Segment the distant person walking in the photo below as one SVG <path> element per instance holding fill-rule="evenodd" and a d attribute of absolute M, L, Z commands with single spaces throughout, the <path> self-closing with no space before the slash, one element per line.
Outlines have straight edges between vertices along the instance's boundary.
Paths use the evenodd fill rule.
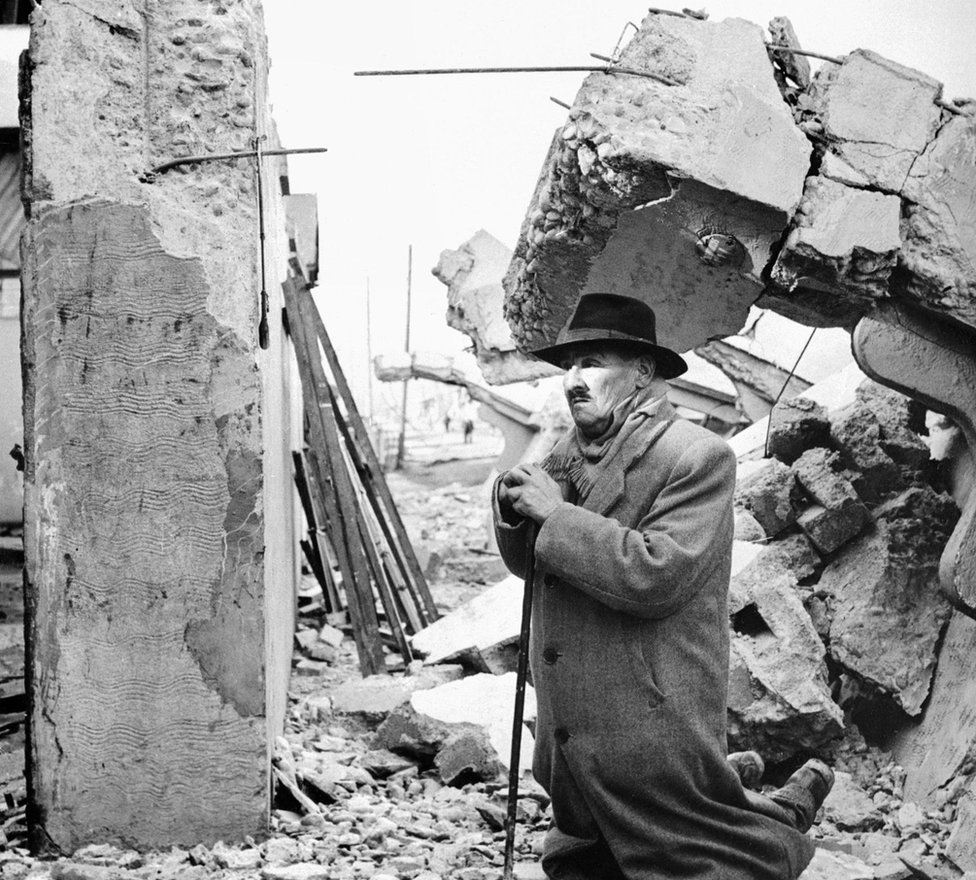
<path fill-rule="evenodd" d="M 468 444 L 473 442 L 475 407 L 474 401 L 470 401 L 463 407 L 461 415 L 462 419 L 463 443 Z"/>

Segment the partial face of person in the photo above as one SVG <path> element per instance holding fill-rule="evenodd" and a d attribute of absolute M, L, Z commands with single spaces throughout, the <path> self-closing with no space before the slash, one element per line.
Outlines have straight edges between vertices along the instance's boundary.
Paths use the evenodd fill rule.
<path fill-rule="evenodd" d="M 638 389 L 647 385 L 653 374 L 653 368 L 647 358 L 630 356 L 615 349 L 589 346 L 570 350 L 560 364 L 566 371 L 563 380 L 563 387 L 573 420 L 584 436 L 593 437 L 599 436 L 610 426 L 614 408 Z"/>

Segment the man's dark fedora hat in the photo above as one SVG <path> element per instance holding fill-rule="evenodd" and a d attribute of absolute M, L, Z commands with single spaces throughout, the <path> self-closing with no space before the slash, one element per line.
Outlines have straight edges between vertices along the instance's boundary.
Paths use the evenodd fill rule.
<path fill-rule="evenodd" d="M 582 296 L 567 327 L 561 331 L 553 345 L 532 350 L 531 354 L 558 367 L 561 359 L 569 349 L 581 343 L 618 342 L 645 350 L 655 361 L 658 374 L 667 379 L 676 378 L 689 368 L 680 354 L 657 344 L 655 313 L 647 304 L 631 297 L 606 293 L 590 293 Z"/>

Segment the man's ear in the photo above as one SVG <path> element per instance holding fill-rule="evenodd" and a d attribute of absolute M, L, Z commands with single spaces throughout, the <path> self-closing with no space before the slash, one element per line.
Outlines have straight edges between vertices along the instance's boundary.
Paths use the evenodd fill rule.
<path fill-rule="evenodd" d="M 646 388 L 654 378 L 656 370 L 656 364 L 652 357 L 643 354 L 638 356 L 635 362 L 636 372 L 636 388 L 641 389 Z"/>

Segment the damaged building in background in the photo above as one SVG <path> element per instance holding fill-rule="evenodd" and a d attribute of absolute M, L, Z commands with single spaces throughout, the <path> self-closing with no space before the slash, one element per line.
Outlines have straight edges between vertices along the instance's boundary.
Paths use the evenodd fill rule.
<path fill-rule="evenodd" d="M 905 793 L 925 809 L 952 808 L 956 824 L 946 852 L 962 870 L 976 870 L 976 783 L 972 763 L 976 729 L 970 709 L 976 649 L 976 496 L 973 492 L 976 237 L 970 219 L 976 192 L 976 106 L 970 101 L 945 101 L 939 82 L 867 50 L 825 61 L 813 76 L 787 19 L 769 24 L 777 49 L 768 48 L 761 27 L 741 20 L 708 21 L 697 15 L 652 12 L 605 72 L 589 75 L 552 141 L 500 291 L 478 268 L 478 260 L 498 259 L 498 245 L 480 233 L 456 252 L 446 252 L 434 273 L 450 287 L 449 322 L 471 335 L 488 381 L 512 381 L 534 375 L 521 353 L 553 342 L 583 294 L 601 291 L 637 297 L 655 308 L 660 343 L 695 355 L 726 372 L 747 427 L 730 440 L 739 457 L 736 550 L 730 608 L 733 635 L 729 717 L 732 747 L 757 747 L 775 761 L 823 751 L 853 726 L 905 767 Z M 811 327 L 791 350 L 840 338 L 857 363 L 838 357 L 835 373 L 804 378 L 803 362 L 776 370 L 756 352 L 756 306 Z M 503 310 L 511 333 L 500 331 L 498 311 Z"/>

